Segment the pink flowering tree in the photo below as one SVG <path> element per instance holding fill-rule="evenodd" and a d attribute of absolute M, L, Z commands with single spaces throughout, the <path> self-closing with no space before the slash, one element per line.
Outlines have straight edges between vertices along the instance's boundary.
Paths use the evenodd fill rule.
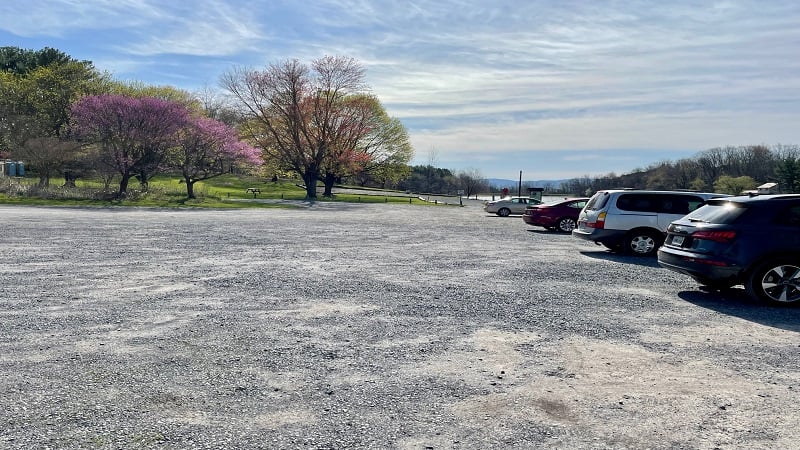
<path fill-rule="evenodd" d="M 236 132 L 229 126 L 219 121 L 203 117 L 192 118 L 179 133 L 180 137 L 174 153 L 173 163 L 180 171 L 187 188 L 187 198 L 195 198 L 194 186 L 196 182 L 212 178 L 223 174 L 231 167 L 239 164 L 252 165 L 257 165 L 261 163 L 261 151 L 239 140 Z"/>
<path fill-rule="evenodd" d="M 71 121 L 75 135 L 84 142 L 96 145 L 100 155 L 100 163 L 107 165 L 121 175 L 121 179 L 117 196 L 122 199 L 126 196 L 131 176 L 138 176 L 143 184 L 162 167 L 169 149 L 176 145 L 180 130 L 188 125 L 190 118 L 189 111 L 183 106 L 175 102 L 149 97 L 136 98 L 118 95 L 85 96 L 72 105 L 71 112 Z"/>

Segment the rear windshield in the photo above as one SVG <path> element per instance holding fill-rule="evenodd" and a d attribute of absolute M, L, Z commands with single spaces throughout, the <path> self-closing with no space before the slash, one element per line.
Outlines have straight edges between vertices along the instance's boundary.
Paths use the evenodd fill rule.
<path fill-rule="evenodd" d="M 605 192 L 597 192 L 591 197 L 585 207 L 586 210 L 599 210 L 603 208 L 607 202 L 609 194 Z"/>
<path fill-rule="evenodd" d="M 725 224 L 729 224 L 733 223 L 749 208 L 744 204 L 721 200 L 712 200 L 708 201 L 705 205 L 687 215 L 685 219 L 706 223 Z"/>

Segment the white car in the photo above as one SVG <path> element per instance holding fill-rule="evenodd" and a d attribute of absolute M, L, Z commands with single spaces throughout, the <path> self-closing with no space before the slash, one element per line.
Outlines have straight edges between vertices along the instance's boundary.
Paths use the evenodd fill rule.
<path fill-rule="evenodd" d="M 655 255 L 658 248 L 663 243 L 667 228 L 671 222 L 679 219 L 698 208 L 708 199 L 728 196 L 724 194 L 687 191 L 657 191 L 623 189 L 598 191 L 588 202 L 579 215 L 577 225 L 572 231 L 572 235 L 578 238 L 601 244 L 611 250 L 641 256 Z"/>
<path fill-rule="evenodd" d="M 484 210 L 489 213 L 493 213 L 499 216 L 504 217 L 508 216 L 511 214 L 523 214 L 527 206 L 540 204 L 543 202 L 535 198 L 518 196 L 516 197 L 505 197 L 499 200 L 495 201 L 486 202 L 484 206 Z"/>

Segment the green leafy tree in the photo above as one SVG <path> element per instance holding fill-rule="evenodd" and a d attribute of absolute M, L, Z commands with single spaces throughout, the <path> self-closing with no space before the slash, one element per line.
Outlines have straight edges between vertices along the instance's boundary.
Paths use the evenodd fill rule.
<path fill-rule="evenodd" d="M 364 168 L 362 173 L 377 181 L 381 187 L 386 187 L 390 183 L 395 184 L 410 171 L 408 164 L 414 156 L 414 150 L 410 143 L 409 137 L 406 129 L 399 119 L 389 116 L 378 100 L 374 98 L 375 105 L 373 106 L 375 126 L 366 136 L 362 151 L 370 156 L 368 163 Z"/>
<path fill-rule="evenodd" d="M 430 165 L 420 165 L 416 166 L 412 166 L 410 175 L 398 184 L 399 188 L 405 190 L 422 193 L 450 193 L 458 189 L 454 181 L 453 173 L 448 169 L 434 167 Z"/>
<path fill-rule="evenodd" d="M 40 184 L 47 185 L 51 176 L 61 171 L 66 163 L 74 157 L 77 146 L 66 143 L 69 137 L 66 133 L 69 117 L 70 105 L 83 95 L 100 92 L 108 87 L 109 79 L 107 75 L 97 72 L 89 62 L 73 60 L 51 49 L 40 53 L 20 50 L 13 51 L 6 47 L 3 67 L 8 68 L 0 74 L 0 145 L 14 157 L 25 161 L 39 176 Z"/>
<path fill-rule="evenodd" d="M 689 184 L 689 188 L 695 190 L 700 191 L 702 192 L 707 190 L 707 186 L 705 182 L 704 182 L 702 178 L 699 177 L 695 179 Z"/>
<path fill-rule="evenodd" d="M 776 177 L 781 191 L 788 193 L 793 193 L 800 192 L 800 159 L 789 157 L 784 157 L 778 164 L 776 168 Z"/>
<path fill-rule="evenodd" d="M 733 177 L 724 175 L 719 177 L 714 184 L 714 188 L 715 192 L 736 195 L 740 194 L 747 190 L 751 190 L 757 187 L 758 183 L 752 178 L 748 176 Z"/>
<path fill-rule="evenodd" d="M 392 176 L 388 171 L 401 165 L 406 166 L 413 156 L 413 151 L 405 128 L 399 120 L 389 117 L 382 105 L 376 97 L 369 95 L 355 95 L 347 98 L 342 103 L 342 107 L 347 109 L 340 115 L 345 119 L 338 122 L 332 138 L 329 153 L 323 162 L 322 175 L 325 196 L 331 196 L 334 182 L 361 174 Z"/>
<path fill-rule="evenodd" d="M 203 105 L 196 95 L 184 90 L 169 86 L 163 86 L 151 85 L 136 81 L 130 82 L 117 82 L 112 84 L 107 93 L 117 95 L 134 98 L 154 98 L 182 105 L 191 112 L 196 113 L 203 113 Z"/>
<path fill-rule="evenodd" d="M 92 65 L 87 61 L 77 61 L 60 51 L 52 48 L 46 47 L 40 50 L 34 50 L 22 49 L 18 47 L 5 46 L 0 48 L 0 71 L 23 75 L 37 68 L 53 65 L 58 65 L 73 62 L 78 62 L 85 65 Z"/>

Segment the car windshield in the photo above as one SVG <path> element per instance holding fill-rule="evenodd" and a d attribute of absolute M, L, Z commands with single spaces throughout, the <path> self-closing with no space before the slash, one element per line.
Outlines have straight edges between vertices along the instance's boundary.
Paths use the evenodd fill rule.
<path fill-rule="evenodd" d="M 747 209 L 747 205 L 740 203 L 721 200 L 710 200 L 704 205 L 686 216 L 687 220 L 698 222 L 721 224 L 730 224 L 736 221 Z"/>

